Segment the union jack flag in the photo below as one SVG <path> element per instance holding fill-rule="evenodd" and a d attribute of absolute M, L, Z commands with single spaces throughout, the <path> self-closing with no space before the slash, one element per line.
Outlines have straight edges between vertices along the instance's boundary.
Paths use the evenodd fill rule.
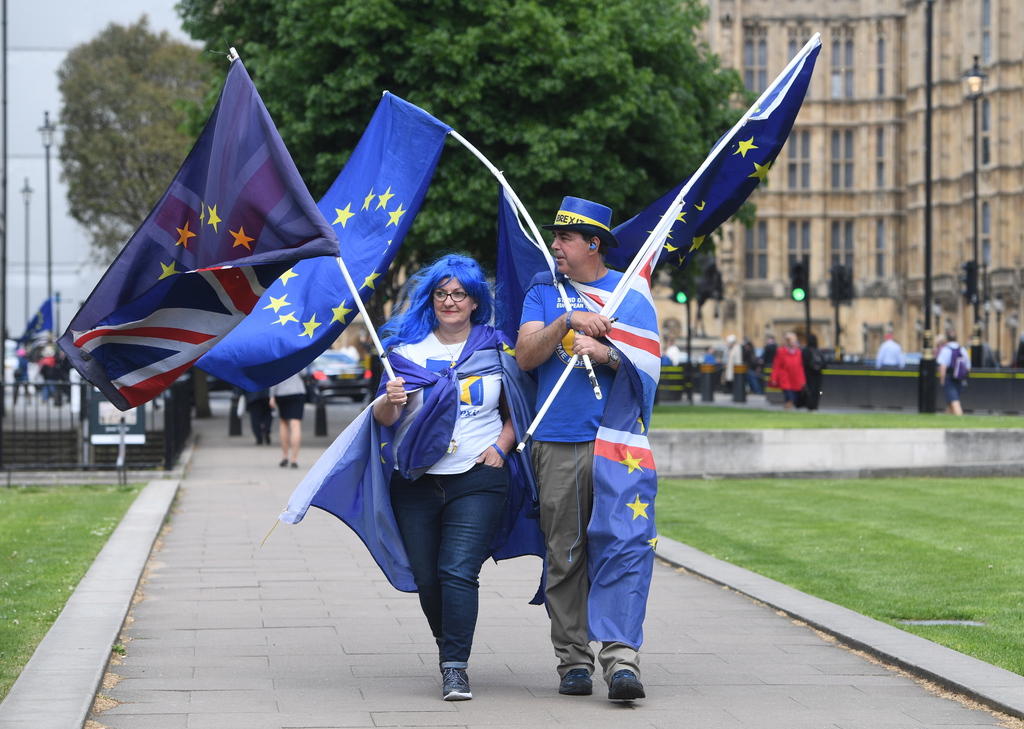
<path fill-rule="evenodd" d="M 159 394 L 250 313 L 267 287 L 299 259 L 338 254 L 338 240 L 305 187 L 267 111 L 240 60 L 233 61 L 220 98 L 206 126 L 166 192 L 106 272 L 59 341 L 75 368 L 122 410 L 140 405 Z"/>
<path fill-rule="evenodd" d="M 649 258 L 629 282 L 627 292 L 615 312 L 617 320 L 608 336 L 623 357 L 611 387 L 596 439 L 593 472 L 593 512 L 587 531 L 590 590 L 588 597 L 588 627 L 592 640 L 620 642 L 639 648 L 643 641 L 643 625 L 657 539 L 654 517 L 654 504 L 657 491 L 657 473 L 647 434 L 660 370 L 660 342 L 657 327 L 657 316 L 650 290 L 652 262 Z M 605 306 L 610 292 L 592 285 L 570 282 L 596 312 Z"/>

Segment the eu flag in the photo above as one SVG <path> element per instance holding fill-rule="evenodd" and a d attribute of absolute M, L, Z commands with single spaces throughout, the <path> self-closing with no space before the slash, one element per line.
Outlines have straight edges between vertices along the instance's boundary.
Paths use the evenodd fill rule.
<path fill-rule="evenodd" d="M 30 346 L 37 342 L 45 340 L 53 328 L 53 316 L 52 299 L 48 298 L 43 303 L 38 310 L 26 324 L 25 331 L 17 341 L 23 346 Z"/>
<path fill-rule="evenodd" d="M 514 340 L 520 324 L 522 305 L 531 282 L 536 275 L 546 271 L 553 272 L 544 254 L 535 244 L 533 240 L 522 227 L 514 207 L 505 190 L 500 188 L 498 203 L 498 233 L 495 302 L 495 327 Z"/>
<path fill-rule="evenodd" d="M 203 131 L 166 192 L 106 272 L 59 341 L 75 368 L 121 410 L 136 406 L 157 396 L 250 312 L 267 286 L 299 259 L 338 254 L 337 237 L 314 203 L 241 61 L 235 59 L 231 65 L 222 93 Z"/>
<path fill-rule="evenodd" d="M 340 239 L 340 253 L 363 302 L 374 294 L 377 280 L 388 270 L 425 196 L 450 128 L 418 107 L 386 92 L 350 159 L 318 205 Z M 250 317 L 201 359 L 198 366 L 211 374 L 248 390 L 263 389 L 299 371 L 333 343 L 359 310 L 334 258 L 303 261 L 283 274 L 264 294 Z"/>
<path fill-rule="evenodd" d="M 774 161 L 783 147 L 804 99 L 821 45 L 817 34 L 800 52 L 753 106 L 745 122 L 720 140 L 725 142 L 697 177 L 685 180 L 637 215 L 616 227 L 614 231 L 620 245 L 610 250 L 605 260 L 612 266 L 625 269 L 686 183 L 692 182 L 682 209 L 664 244 L 660 260 L 667 260 L 680 267 L 685 266 L 710 234 L 723 222 L 735 213 L 759 183 L 765 180 Z"/>

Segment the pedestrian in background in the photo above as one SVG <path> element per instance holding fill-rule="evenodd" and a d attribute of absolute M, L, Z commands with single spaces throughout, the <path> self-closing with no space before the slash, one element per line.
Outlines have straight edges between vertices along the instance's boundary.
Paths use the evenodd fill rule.
<path fill-rule="evenodd" d="M 894 336 L 891 332 L 887 332 L 884 336 L 884 340 L 877 351 L 875 360 L 876 368 L 880 368 L 884 366 L 891 366 L 900 368 L 904 368 L 906 363 L 905 356 L 901 346 L 895 341 Z"/>
<path fill-rule="evenodd" d="M 282 468 L 287 467 L 298 468 L 297 458 L 301 442 L 301 424 L 306 396 L 306 386 L 301 374 L 297 373 L 270 388 L 270 407 L 277 410 L 279 418 L 279 434 L 283 457 L 279 464 Z"/>
<path fill-rule="evenodd" d="M 735 335 L 731 334 L 726 337 L 725 343 L 726 345 L 726 350 L 724 358 L 724 369 L 723 374 L 724 388 L 726 392 L 731 392 L 735 375 L 735 366 L 743 363 L 742 356 L 741 347 Z"/>
<path fill-rule="evenodd" d="M 270 435 L 273 410 L 270 404 L 270 393 L 269 389 L 256 390 L 258 391 L 244 393 L 246 408 L 249 412 L 251 428 L 257 445 L 262 444 L 271 445 Z"/>
<path fill-rule="evenodd" d="M 808 335 L 807 346 L 803 349 L 802 358 L 806 384 L 805 388 L 806 392 L 805 403 L 808 410 L 813 411 L 818 409 L 821 392 L 825 360 L 824 356 L 818 346 L 818 340 L 815 334 Z"/>
<path fill-rule="evenodd" d="M 746 378 L 748 387 L 753 394 L 763 394 L 763 388 L 761 380 L 761 364 L 757 356 L 752 342 L 746 337 L 743 342 L 741 353 L 742 360 L 747 368 Z"/>
<path fill-rule="evenodd" d="M 770 384 L 782 390 L 784 398 L 784 409 L 791 410 L 796 407 L 798 398 L 804 389 L 806 382 L 802 354 L 795 332 L 785 332 L 783 346 L 776 349 L 774 356 Z"/>
<path fill-rule="evenodd" d="M 946 329 L 946 343 L 937 356 L 936 360 L 939 367 L 939 378 L 942 383 L 944 396 L 947 402 L 947 412 L 958 416 L 963 414 L 961 403 L 962 390 L 965 386 L 970 367 L 970 357 L 964 348 L 957 341 L 956 332 L 952 329 Z"/>

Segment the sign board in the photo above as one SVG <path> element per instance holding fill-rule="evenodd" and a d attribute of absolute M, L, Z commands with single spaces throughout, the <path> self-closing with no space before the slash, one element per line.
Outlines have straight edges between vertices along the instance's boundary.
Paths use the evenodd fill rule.
<path fill-rule="evenodd" d="M 95 445 L 118 445 L 121 439 L 121 427 L 125 428 L 124 443 L 129 444 L 145 444 L 145 404 L 123 412 L 110 403 L 98 389 L 92 389 L 89 406 L 89 426 L 90 442 Z"/>

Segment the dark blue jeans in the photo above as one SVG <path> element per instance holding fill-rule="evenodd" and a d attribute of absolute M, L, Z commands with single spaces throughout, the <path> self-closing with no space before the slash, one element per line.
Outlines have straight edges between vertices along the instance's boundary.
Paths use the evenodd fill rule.
<path fill-rule="evenodd" d="M 421 606 L 433 635 L 438 642 L 441 667 L 467 668 L 478 612 L 478 576 L 505 508 L 508 489 L 508 470 L 477 464 L 466 473 L 449 475 L 425 475 L 411 482 L 396 473 L 391 480 L 391 502 L 416 581 Z"/>

